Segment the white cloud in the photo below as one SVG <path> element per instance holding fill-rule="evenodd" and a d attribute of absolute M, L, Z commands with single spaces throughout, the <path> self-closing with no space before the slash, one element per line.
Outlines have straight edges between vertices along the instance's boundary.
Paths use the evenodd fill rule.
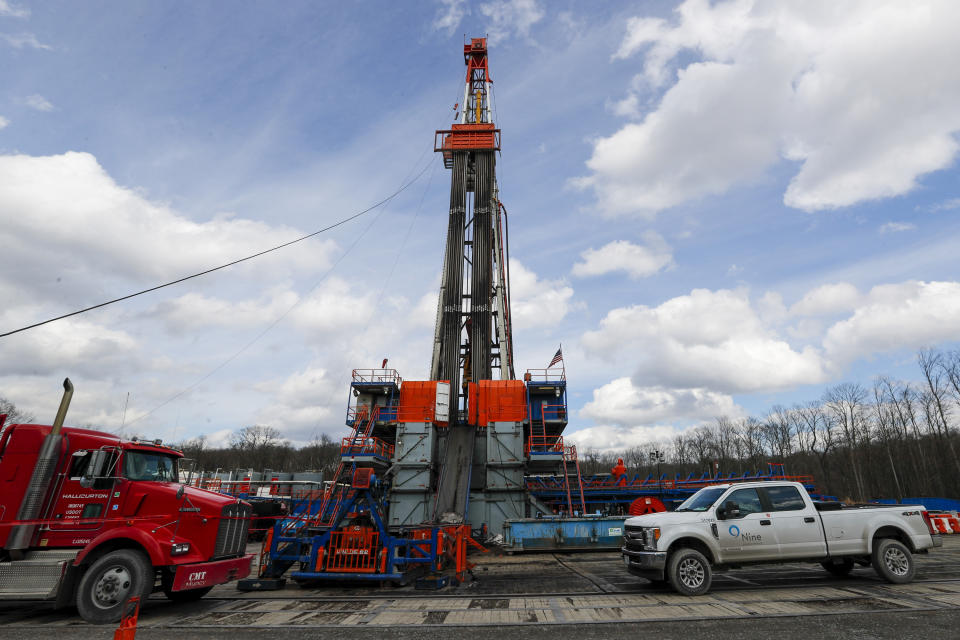
<path fill-rule="evenodd" d="M 571 309 L 571 300 L 575 291 L 562 280 L 542 280 L 532 271 L 528 269 L 515 259 L 510 258 L 511 309 L 514 329 L 552 326 L 558 324 Z"/>
<path fill-rule="evenodd" d="M 447 35 L 451 35 L 461 22 L 464 17 L 469 14 L 469 8 L 465 0 L 440 0 L 440 5 L 433 23 L 434 30 L 446 31 Z"/>
<path fill-rule="evenodd" d="M 663 387 L 636 387 L 628 377 L 622 377 L 593 390 L 593 399 L 584 406 L 580 413 L 600 424 L 611 424 L 621 427 L 667 423 L 684 419 L 705 420 L 724 415 L 734 417 L 742 415 L 744 411 L 735 404 L 731 396 L 703 389 L 671 389 Z"/>
<path fill-rule="evenodd" d="M 835 363 L 844 364 L 871 354 L 901 349 L 914 349 L 957 339 L 956 329 L 960 324 L 960 282 L 907 282 L 874 287 L 869 293 L 865 302 L 855 310 L 852 316 L 835 324 L 828 329 L 823 342 L 826 353 Z"/>
<path fill-rule="evenodd" d="M 953 198 L 929 206 L 927 210 L 934 213 L 942 211 L 951 211 L 960 208 L 960 198 Z"/>
<path fill-rule="evenodd" d="M 505 40 L 514 35 L 524 38 L 529 38 L 531 27 L 543 18 L 545 14 L 542 8 L 538 5 L 537 0 L 495 0 L 480 4 L 479 12 L 490 20 L 488 29 L 490 44 L 494 45 Z"/>
<path fill-rule="evenodd" d="M 6 0 L 0 0 L 0 16 L 24 18 L 29 17 L 30 13 L 29 9 L 12 4 Z"/>
<path fill-rule="evenodd" d="M 54 107 L 49 101 L 39 94 L 34 94 L 24 98 L 23 102 L 26 106 L 39 111 L 48 112 L 54 110 Z"/>
<path fill-rule="evenodd" d="M 916 225 L 911 223 L 897 222 L 892 221 L 883 224 L 879 228 L 879 232 L 882 234 L 889 233 L 893 233 L 914 230 L 916 229 Z"/>
<path fill-rule="evenodd" d="M 855 286 L 849 283 L 842 282 L 822 285 L 807 292 L 800 301 L 791 306 L 790 314 L 796 316 L 812 316 L 829 315 L 852 311 L 860 304 L 862 298 Z"/>
<path fill-rule="evenodd" d="M 784 158 L 800 164 L 783 197 L 786 205 L 810 211 L 841 207 L 864 201 L 903 194 L 914 188 L 919 176 L 951 165 L 959 148 L 955 135 L 960 129 L 960 68 L 940 61 L 960 58 L 960 43 L 951 27 L 960 20 L 960 5 L 948 2 L 759 2 L 740 0 L 712 3 L 690 0 L 678 7 L 675 24 L 658 18 L 634 18 L 628 22 L 626 35 L 614 58 L 627 58 L 642 50 L 645 56 L 636 86 L 642 91 L 667 87 L 658 106 L 643 119 L 597 141 L 588 164 L 591 173 L 574 184 L 592 188 L 604 213 L 646 215 L 757 179 Z M 681 62 L 680 55 L 693 52 L 693 62 Z"/>
<path fill-rule="evenodd" d="M 261 298 L 237 301 L 208 296 L 195 292 L 191 292 L 170 300 L 161 302 L 144 316 L 155 316 L 162 320 L 170 333 L 182 333 L 202 327 L 255 327 L 262 326 L 286 312 L 300 298 L 296 293 L 288 290 L 275 290 L 264 294 Z"/>
<path fill-rule="evenodd" d="M 7 249 L 0 253 L 0 281 L 5 281 L 23 300 L 62 303 L 72 296 L 88 300 L 105 298 L 104 283 L 114 279 L 150 284 L 206 269 L 302 236 L 301 230 L 221 215 L 205 222 L 195 222 L 162 203 L 153 202 L 136 191 L 117 185 L 89 153 L 68 152 L 58 156 L 34 157 L 19 155 L 0 156 L 0 209 L 5 215 L 0 237 Z M 257 278 L 273 278 L 293 272 L 315 272 L 328 266 L 336 245 L 331 241 L 309 240 L 284 251 L 284 260 L 259 259 L 254 268 L 250 263 L 230 268 L 234 272 Z M 48 260 L 50 255 L 71 256 L 70 262 Z"/>
<path fill-rule="evenodd" d="M 673 265 L 672 249 L 657 232 L 650 231 L 644 234 L 645 245 L 637 245 L 625 240 L 614 241 L 598 249 L 588 249 L 581 254 L 582 261 L 573 265 L 573 274 L 577 276 L 595 276 L 621 270 L 634 279 L 650 276 Z"/>
<path fill-rule="evenodd" d="M 771 328 L 764 324 L 760 315 L 751 305 L 747 291 L 742 289 L 712 291 L 697 288 L 688 295 L 676 297 L 652 308 L 642 305 L 613 309 L 602 321 L 599 330 L 585 333 L 582 340 L 586 349 L 613 362 L 631 364 L 635 369 L 633 380 L 636 385 L 691 389 L 702 388 L 726 393 L 781 389 L 800 384 L 823 382 L 825 375 L 819 353 L 810 346 L 795 350 Z"/>
<path fill-rule="evenodd" d="M 341 375 L 332 375 L 324 368 L 312 366 L 296 372 L 281 380 L 270 380 L 256 384 L 255 389 L 271 399 L 269 404 L 258 412 L 256 421 L 273 426 L 281 430 L 284 435 L 300 443 L 308 441 L 321 424 L 335 426 L 335 436 L 344 430 L 342 417 L 346 413 L 346 387 Z"/>
<path fill-rule="evenodd" d="M 600 425 L 571 431 L 564 434 L 564 444 L 575 444 L 578 448 L 579 455 L 583 455 L 584 450 L 591 449 L 601 452 L 616 452 L 635 446 L 641 446 L 657 442 L 668 442 L 676 433 L 674 427 L 668 425 L 623 427 L 621 426 Z"/>
<path fill-rule="evenodd" d="M 46 326 L 41 330 L 30 331 L 0 340 L 0 376 L 21 375 L 49 375 L 62 371 L 70 371 L 74 375 L 99 375 L 106 370 L 110 376 L 130 372 L 143 363 L 137 340 L 125 331 L 109 329 L 81 318 L 69 318 Z M 0 313 L 0 323 L 5 327 L 22 326 L 25 315 L 22 310 Z"/>
<path fill-rule="evenodd" d="M 20 33 L 18 34 L 0 34 L 0 38 L 7 42 L 8 45 L 16 49 L 29 48 L 48 50 L 52 50 L 51 46 L 41 43 L 33 33 Z"/>
<path fill-rule="evenodd" d="M 0 129 L 7 127 L 10 123 L 9 119 L 6 118 L 2 116 L 0 116 Z"/>

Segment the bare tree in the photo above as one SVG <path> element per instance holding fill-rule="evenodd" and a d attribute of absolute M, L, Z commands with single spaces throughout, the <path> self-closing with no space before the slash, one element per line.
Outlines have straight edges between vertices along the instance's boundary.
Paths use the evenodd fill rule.
<path fill-rule="evenodd" d="M 6 424 L 25 423 L 31 423 L 36 420 L 35 416 L 25 411 L 19 410 L 13 402 L 0 395 L 0 414 L 7 414 Z"/>
<path fill-rule="evenodd" d="M 857 458 L 859 438 L 858 434 L 863 429 L 864 419 L 863 412 L 866 392 L 859 384 L 843 383 L 825 391 L 824 402 L 843 435 L 848 454 L 858 499 L 862 502 L 865 498 L 864 486 L 861 471 Z"/>
<path fill-rule="evenodd" d="M 918 361 L 927 386 L 929 405 L 935 410 L 930 417 L 930 421 L 937 430 L 938 439 L 949 448 L 950 457 L 960 477 L 960 461 L 956 454 L 950 427 L 948 398 L 949 394 L 949 367 L 944 365 L 944 360 L 942 354 L 929 350 L 921 350 L 918 356 Z"/>

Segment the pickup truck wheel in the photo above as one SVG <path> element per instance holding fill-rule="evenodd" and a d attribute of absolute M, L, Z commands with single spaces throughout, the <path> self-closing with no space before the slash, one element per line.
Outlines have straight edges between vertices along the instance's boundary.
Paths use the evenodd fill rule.
<path fill-rule="evenodd" d="M 894 539 L 886 538 L 877 541 L 873 548 L 872 559 L 872 564 L 877 574 L 886 581 L 897 584 L 909 583 L 915 575 L 915 566 L 911 552 L 905 545 Z"/>
<path fill-rule="evenodd" d="M 841 558 L 841 559 L 822 562 L 821 565 L 827 572 L 837 577 L 844 577 L 850 574 L 854 566 L 854 561 L 850 558 Z"/>
<path fill-rule="evenodd" d="M 209 593 L 214 587 L 210 586 L 196 589 L 177 591 L 173 591 L 167 588 L 164 588 L 164 594 L 170 601 L 179 603 L 195 601 L 200 599 Z"/>
<path fill-rule="evenodd" d="M 155 573 L 148 558 L 144 553 L 129 549 L 121 549 L 107 554 L 95 561 L 86 571 L 80 581 L 77 589 L 76 602 L 79 614 L 85 621 L 95 624 L 115 623 L 120 620 L 123 607 L 127 599 L 136 596 L 141 598 L 141 607 L 152 591 L 155 580 Z"/>
<path fill-rule="evenodd" d="M 676 551 L 668 561 L 668 580 L 675 591 L 683 595 L 692 596 L 705 594 L 709 591 L 712 580 L 712 571 L 709 563 L 703 554 L 692 548 L 683 548 Z"/>

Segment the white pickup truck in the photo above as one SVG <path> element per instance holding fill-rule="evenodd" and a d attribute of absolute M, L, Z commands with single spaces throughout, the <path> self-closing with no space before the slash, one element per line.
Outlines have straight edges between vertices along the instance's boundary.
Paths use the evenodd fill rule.
<path fill-rule="evenodd" d="M 701 595 L 710 590 L 713 569 L 724 570 L 749 564 L 811 561 L 819 563 L 830 573 L 839 576 L 847 575 L 856 564 L 872 565 L 877 574 L 893 584 L 912 581 L 915 571 L 913 555 L 942 545 L 925 508 L 918 505 L 878 505 L 847 507 L 839 503 L 813 502 L 800 483 L 767 481 L 710 486 L 700 490 L 673 511 L 634 517 L 625 521 L 624 546 L 620 549 L 628 572 L 656 582 L 668 581 L 676 592 L 686 595 Z"/>

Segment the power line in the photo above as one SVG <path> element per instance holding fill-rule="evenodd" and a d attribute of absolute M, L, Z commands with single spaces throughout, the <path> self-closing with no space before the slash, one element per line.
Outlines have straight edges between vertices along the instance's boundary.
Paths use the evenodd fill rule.
<path fill-rule="evenodd" d="M 403 192 L 418 180 L 426 171 L 431 163 L 427 163 L 421 171 L 412 179 L 405 183 L 393 193 L 367 208 L 328 226 L 316 231 L 293 240 L 233 261 L 159 285 L 91 306 L 39 322 L 0 334 L 0 338 L 5 337 L 60 320 L 81 314 L 170 286 L 220 270 L 264 255 L 306 240 L 340 226 L 382 206 Z"/>
<path fill-rule="evenodd" d="M 148 411 L 129 421 L 130 425 L 145 418 L 191 391 L 220 371 L 241 355 L 262 338 L 282 321 L 297 307 L 307 299 L 333 272 L 340 262 L 346 258 L 376 223 L 384 211 L 380 211 L 370 222 L 367 226 L 314 284 L 305 295 L 301 297 L 257 334 L 226 359 L 184 389 L 168 398 Z M 409 182 L 405 184 L 404 188 L 408 187 L 418 180 L 433 163 L 429 161 L 426 166 Z M 417 209 L 418 214 L 426 194 L 425 190 Z M 425 152 L 418 158 L 417 165 L 423 158 Z M 385 200 L 378 203 L 375 207 L 385 203 Z"/>

